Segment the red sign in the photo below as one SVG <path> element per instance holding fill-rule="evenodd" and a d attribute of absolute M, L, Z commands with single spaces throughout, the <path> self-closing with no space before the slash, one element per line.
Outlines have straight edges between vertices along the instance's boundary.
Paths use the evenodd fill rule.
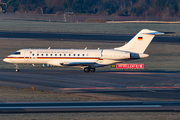
<path fill-rule="evenodd" d="M 128 69 L 128 64 L 118 64 L 117 63 L 116 68 L 121 69 Z"/>
<path fill-rule="evenodd" d="M 129 69 L 144 69 L 144 64 L 129 64 Z"/>
<path fill-rule="evenodd" d="M 115 68 L 122 69 L 144 69 L 144 64 L 119 64 L 115 65 L 118 66 Z"/>

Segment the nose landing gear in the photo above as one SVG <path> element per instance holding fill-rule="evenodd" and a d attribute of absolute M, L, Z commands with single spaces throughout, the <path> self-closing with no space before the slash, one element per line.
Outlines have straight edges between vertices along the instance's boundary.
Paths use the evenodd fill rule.
<path fill-rule="evenodd" d="M 19 68 L 18 64 L 15 64 L 16 68 L 15 66 L 16 70 L 16 72 L 19 72 Z"/>

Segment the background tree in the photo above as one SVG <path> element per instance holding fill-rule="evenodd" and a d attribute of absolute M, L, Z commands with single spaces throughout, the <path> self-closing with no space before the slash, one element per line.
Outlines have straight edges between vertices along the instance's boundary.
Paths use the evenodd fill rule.
<path fill-rule="evenodd" d="M 7 12 L 16 12 L 25 13 L 29 12 L 30 13 L 35 13 L 32 11 L 38 11 L 42 9 L 44 14 L 54 14 L 59 11 L 59 12 L 63 13 L 66 11 L 77 13 L 81 13 L 86 14 L 84 13 L 99 14 L 97 15 L 108 13 L 109 15 L 116 14 L 114 15 L 131 16 L 139 16 L 160 17 L 167 17 L 180 16 L 180 0 L 2 0 L 2 2 L 7 2 L 8 5 Z M 37 13 L 39 12 L 34 12 Z"/>

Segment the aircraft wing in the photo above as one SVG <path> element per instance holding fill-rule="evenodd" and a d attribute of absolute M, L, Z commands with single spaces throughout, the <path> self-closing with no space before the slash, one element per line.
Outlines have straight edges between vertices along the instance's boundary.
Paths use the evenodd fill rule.
<path fill-rule="evenodd" d="M 88 66 L 96 64 L 96 62 L 71 62 L 69 63 L 63 63 L 60 65 L 65 66 Z"/>
<path fill-rule="evenodd" d="M 88 66 L 93 65 L 98 63 L 95 62 L 85 62 L 81 61 L 83 62 L 79 62 L 65 61 L 49 61 L 47 64 L 55 66 Z"/>

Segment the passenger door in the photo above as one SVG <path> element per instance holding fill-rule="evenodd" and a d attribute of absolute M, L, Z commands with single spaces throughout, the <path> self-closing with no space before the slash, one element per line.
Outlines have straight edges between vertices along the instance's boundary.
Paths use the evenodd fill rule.
<path fill-rule="evenodd" d="M 24 61 L 25 63 L 29 63 L 30 61 L 30 51 L 28 50 L 29 51 L 25 51 L 24 54 Z"/>

